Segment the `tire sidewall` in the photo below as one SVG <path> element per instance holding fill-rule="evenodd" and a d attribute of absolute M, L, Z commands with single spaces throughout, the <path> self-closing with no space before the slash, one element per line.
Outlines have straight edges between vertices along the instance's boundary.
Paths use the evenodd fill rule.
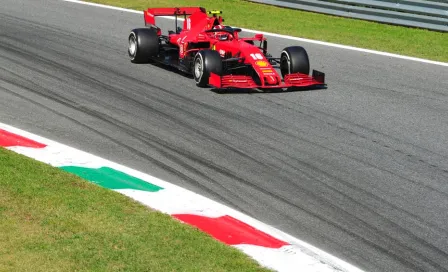
<path fill-rule="evenodd" d="M 201 51 L 199 51 L 196 55 L 194 59 L 194 62 L 193 73 L 196 84 L 200 84 L 204 81 L 202 80 L 204 75 L 205 67 L 204 57 Z M 196 67 L 198 60 L 200 61 L 202 66 L 202 70 L 199 77 L 196 74 Z"/>
<path fill-rule="evenodd" d="M 138 41 L 137 36 L 134 31 L 132 31 L 129 36 L 128 41 L 129 42 L 128 51 L 129 56 L 131 59 L 131 61 L 135 61 L 135 58 L 138 53 Z M 131 53 L 131 39 L 133 39 L 135 43 L 135 45 L 134 54 Z"/>
<path fill-rule="evenodd" d="M 286 74 L 290 74 L 291 72 L 290 56 L 286 50 L 283 50 L 281 54 L 280 65 L 281 66 L 280 69 L 283 76 L 283 78 Z"/>

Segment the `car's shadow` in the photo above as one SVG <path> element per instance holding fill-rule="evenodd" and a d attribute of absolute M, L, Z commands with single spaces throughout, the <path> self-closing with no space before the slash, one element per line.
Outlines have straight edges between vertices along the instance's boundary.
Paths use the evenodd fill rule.
<path fill-rule="evenodd" d="M 193 75 L 178 69 L 178 68 L 172 66 L 157 62 L 151 62 L 150 65 L 166 70 L 166 71 L 174 73 L 185 77 L 191 79 L 193 79 Z"/>

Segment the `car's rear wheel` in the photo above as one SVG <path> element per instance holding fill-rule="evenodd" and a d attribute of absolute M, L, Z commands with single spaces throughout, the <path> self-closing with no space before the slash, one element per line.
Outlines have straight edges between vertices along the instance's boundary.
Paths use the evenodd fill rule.
<path fill-rule="evenodd" d="M 298 73 L 309 74 L 310 70 L 309 60 L 308 55 L 306 51 L 303 47 L 299 46 L 292 46 L 284 49 L 281 54 L 280 61 L 280 67 L 281 73 L 284 78 L 288 74 Z"/>
<path fill-rule="evenodd" d="M 157 33 L 153 29 L 141 28 L 132 30 L 130 34 L 128 39 L 129 43 L 128 50 L 129 58 L 130 56 L 132 62 L 137 63 L 145 63 L 149 61 L 151 57 L 157 56 L 159 49 L 159 39 Z"/>
<path fill-rule="evenodd" d="M 193 72 L 194 79 L 198 87 L 207 87 L 209 83 L 209 78 L 212 73 L 216 74 L 220 76 L 222 75 L 222 60 L 218 52 L 214 50 L 199 50 L 194 59 Z"/>

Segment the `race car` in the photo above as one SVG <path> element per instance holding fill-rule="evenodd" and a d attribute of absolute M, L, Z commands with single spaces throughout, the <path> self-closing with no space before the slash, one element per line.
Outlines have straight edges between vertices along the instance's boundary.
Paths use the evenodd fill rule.
<path fill-rule="evenodd" d="M 267 40 L 263 34 L 256 34 L 252 37 L 239 37 L 241 29 L 225 25 L 220 11 L 207 11 L 201 7 L 181 7 L 179 8 L 149 8 L 144 11 L 145 28 L 133 29 L 128 38 L 129 42 L 128 53 L 133 63 L 141 63 L 156 62 L 171 66 L 193 76 L 198 87 L 210 87 L 218 89 L 241 88 L 251 88 L 266 89 L 270 88 L 281 89 L 312 87 L 317 88 L 326 87 L 324 73 L 314 70 L 310 76 L 310 68 L 308 54 L 302 46 L 292 46 L 284 48 L 277 59 L 267 51 Z M 156 24 L 156 16 L 175 16 L 175 30 L 169 30 L 167 35 L 162 35 L 162 30 Z M 182 27 L 178 26 L 179 17 L 184 17 Z M 276 69 L 281 70 L 279 74 Z"/>

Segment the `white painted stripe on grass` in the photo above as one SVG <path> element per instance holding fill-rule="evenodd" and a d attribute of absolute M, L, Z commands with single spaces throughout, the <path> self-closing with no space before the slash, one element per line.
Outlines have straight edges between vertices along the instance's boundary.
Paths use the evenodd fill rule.
<path fill-rule="evenodd" d="M 155 192 L 151 192 L 131 189 L 115 189 L 115 191 L 132 198 L 146 205 L 165 213 L 172 214 L 186 214 L 204 216 L 212 218 L 222 217 L 228 214 L 219 203 L 216 202 L 209 199 L 186 190 L 180 190 L 173 188 L 171 189 L 166 189 Z"/>
<path fill-rule="evenodd" d="M 316 44 L 326 46 L 349 50 L 372 54 L 407 60 L 430 64 L 448 67 L 448 63 L 419 58 L 380 51 L 350 46 L 327 42 L 309 39 L 296 37 L 285 35 L 255 30 L 242 28 L 243 31 L 251 33 L 261 33 L 261 34 L 273 37 L 298 41 Z M 130 9 L 116 7 L 108 5 L 85 2 L 78 0 L 62 0 L 62 1 L 75 3 L 79 4 L 92 6 L 109 9 L 139 14 L 143 14 L 143 11 L 139 11 Z M 161 18 L 169 19 L 174 20 L 174 18 L 170 16 L 161 16 Z M 178 18 L 178 20 L 182 21 L 182 18 Z"/>
<path fill-rule="evenodd" d="M 109 167 L 163 188 L 165 189 L 155 192 L 142 192 L 137 190 L 121 189 L 116 191 L 132 198 L 154 209 L 170 214 L 180 213 L 185 214 L 194 214 L 212 217 L 228 215 L 276 238 L 291 244 L 277 249 L 270 249 L 249 245 L 234 245 L 263 265 L 279 271 L 297 271 L 298 267 L 300 271 L 319 272 L 338 272 L 342 271 L 353 272 L 363 272 L 360 269 L 284 232 L 229 207 L 178 186 L 144 173 L 74 148 L 8 125 L 0 123 L 0 128 L 10 132 L 47 145 L 43 148 L 17 147 L 9 147 L 8 149 L 56 167 L 67 166 L 79 166 L 92 168 Z"/>

